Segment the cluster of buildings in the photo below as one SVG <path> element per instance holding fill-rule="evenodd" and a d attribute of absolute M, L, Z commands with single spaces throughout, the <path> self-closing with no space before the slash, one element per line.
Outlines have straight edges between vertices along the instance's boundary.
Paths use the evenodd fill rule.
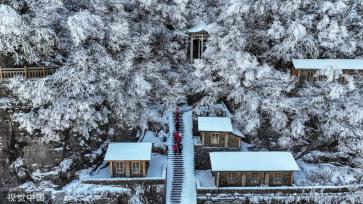
<path fill-rule="evenodd" d="M 196 127 L 198 134 L 194 139 L 195 149 L 202 149 L 209 155 L 204 155 L 202 159 L 209 159 L 210 166 L 205 168 L 210 168 L 215 186 L 219 187 L 238 186 L 258 186 L 262 185 L 273 186 L 288 186 L 293 184 L 293 175 L 295 171 L 299 171 L 299 168 L 290 152 L 261 152 L 241 151 L 241 143 L 244 137 L 240 132 L 234 129 L 230 118 L 225 116 L 225 112 L 220 116 L 212 116 L 208 117 L 204 116 L 196 116 L 197 123 Z M 104 160 L 109 163 L 109 174 L 113 177 L 146 177 L 152 153 L 152 143 L 110 143 L 107 150 Z"/>
<path fill-rule="evenodd" d="M 292 185 L 294 181 L 294 172 L 299 171 L 298 165 L 290 152 L 257 152 L 241 151 L 241 143 L 244 137 L 239 131 L 233 128 L 231 118 L 226 116 L 226 112 L 223 110 L 221 115 L 213 116 L 206 115 L 194 117 L 194 147 L 198 150 L 195 154 L 202 152 L 207 153 L 198 158 L 202 160 L 207 160 L 206 168 L 210 168 L 216 187 L 235 186 L 253 186 L 266 185 L 271 186 L 288 185 Z M 145 177 L 147 173 L 150 162 L 152 147 L 152 143 L 111 143 L 108 148 L 105 159 L 109 164 L 110 175 L 113 177 Z M 298 79 L 299 83 L 311 82 L 315 82 L 325 79 L 319 73 L 328 69 L 341 70 L 342 74 L 342 82 L 344 82 L 344 76 L 354 74 L 363 74 L 363 59 L 292 59 L 294 69 L 290 72 Z M 188 30 L 187 34 L 190 36 L 189 54 L 191 63 L 201 58 L 206 47 L 206 43 L 209 36 L 208 31 L 209 26 L 204 25 Z"/>
<path fill-rule="evenodd" d="M 293 184 L 293 176 L 295 171 L 299 171 L 298 165 L 290 152 L 271 152 L 267 151 L 261 152 L 241 151 L 241 143 L 244 137 L 240 132 L 234 129 L 230 118 L 222 116 L 220 117 L 197 117 L 199 136 L 194 136 L 199 138 L 195 140 L 196 149 L 200 149 L 203 151 L 196 151 L 196 154 L 202 152 L 206 153 L 199 159 L 209 159 L 210 165 L 204 165 L 204 169 L 211 169 L 213 179 L 216 187 L 258 186 L 262 185 L 271 186 L 289 186 Z"/>

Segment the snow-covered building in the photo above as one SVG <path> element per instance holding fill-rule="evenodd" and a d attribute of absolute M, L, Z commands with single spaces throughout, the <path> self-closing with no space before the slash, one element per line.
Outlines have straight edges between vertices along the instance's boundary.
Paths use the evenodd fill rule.
<path fill-rule="evenodd" d="M 198 117 L 198 130 L 200 134 L 201 140 L 201 145 L 205 148 L 233 148 L 240 149 L 240 143 L 242 135 L 239 131 L 234 130 L 233 125 L 232 127 L 231 119 L 227 117 Z"/>
<path fill-rule="evenodd" d="M 104 160 L 109 162 L 109 169 L 111 177 L 145 177 L 147 174 L 150 158 L 151 160 L 152 144 L 150 143 L 109 143 L 107 151 Z"/>
<path fill-rule="evenodd" d="M 258 186 L 262 185 L 275 186 L 288 186 L 293 184 L 293 175 L 295 171 L 299 171 L 299 168 L 295 160 L 290 152 L 211 152 L 210 157 L 212 173 L 215 179 L 215 184 L 217 187 L 236 186 Z"/>
<path fill-rule="evenodd" d="M 333 70 L 341 70 L 343 74 L 348 74 L 348 75 L 352 74 L 357 73 L 363 74 L 363 59 L 292 59 L 294 69 L 292 73 L 298 78 L 300 82 L 312 82 L 322 80 L 323 77 L 317 73 L 318 70 L 325 71 L 330 69 Z"/>

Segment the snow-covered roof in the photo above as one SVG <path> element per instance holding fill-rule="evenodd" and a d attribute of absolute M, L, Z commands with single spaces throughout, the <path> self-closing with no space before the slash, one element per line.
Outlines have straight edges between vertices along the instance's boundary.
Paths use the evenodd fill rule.
<path fill-rule="evenodd" d="M 241 131 L 235 128 L 233 130 L 233 134 L 240 137 L 244 137 Z"/>
<path fill-rule="evenodd" d="M 215 29 L 216 31 L 216 25 L 215 23 L 209 24 L 208 25 L 204 22 L 202 22 L 198 24 L 189 29 L 187 29 L 187 33 L 200 33 L 205 32 L 209 33 L 214 31 Z"/>
<path fill-rule="evenodd" d="M 208 106 L 197 106 L 194 110 L 194 112 L 198 115 L 203 114 L 205 112 L 212 113 L 210 112 L 222 111 L 224 112 L 226 117 L 232 118 L 232 114 L 231 113 L 223 102 L 220 103 L 207 105 Z"/>
<path fill-rule="evenodd" d="M 233 132 L 233 128 L 232 126 L 231 119 L 227 117 L 198 117 L 198 131 L 208 131 L 227 132 Z"/>
<path fill-rule="evenodd" d="M 210 152 L 210 158 L 212 169 L 212 171 L 299 171 L 299 168 L 295 160 L 290 152 Z"/>
<path fill-rule="evenodd" d="M 314 69 L 331 69 L 352 70 L 363 70 L 363 59 L 292 59 L 293 64 L 296 70 L 297 69 L 309 69 L 307 70 Z"/>
<path fill-rule="evenodd" d="M 116 161 L 135 160 L 150 160 L 151 156 L 152 144 L 150 143 L 110 143 L 107 150 L 104 161 Z"/>

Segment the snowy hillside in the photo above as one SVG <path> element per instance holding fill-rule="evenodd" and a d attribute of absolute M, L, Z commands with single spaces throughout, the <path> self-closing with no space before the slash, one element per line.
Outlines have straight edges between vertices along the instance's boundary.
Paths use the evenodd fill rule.
<path fill-rule="evenodd" d="M 196 108 L 223 102 L 230 108 L 233 124 L 255 150 L 268 150 L 291 151 L 305 170 L 298 175 L 311 180 L 301 179 L 299 184 L 319 185 L 321 181 L 330 185 L 362 184 L 363 152 L 363 79 L 362 70 L 351 74 L 335 69 L 319 71 L 324 80 L 302 86 L 292 74 L 292 58 L 363 59 L 363 1 L 341 0 L 262 0 L 258 1 L 252 0 L 97 0 L 89 1 L 67 0 L 0 0 L 0 67 L 46 66 L 58 68 L 55 73 L 46 77 L 30 79 L 15 77 L 7 81 L 1 81 L 11 94 L 0 95 L 0 113 L 6 115 L 6 119 L 0 121 L 11 121 L 12 138 L 8 143 L 7 157 L 2 164 L 16 176 L 16 184 L 32 182 L 44 189 L 58 190 L 80 178 L 78 172 L 88 168 L 96 169 L 101 165 L 108 143 L 118 137 L 123 141 L 135 142 L 143 131 L 150 131 L 148 136 L 162 148 L 159 138 L 150 137 L 167 128 L 167 114 L 180 104 Z M 202 59 L 190 64 L 188 31 L 209 30 Z M 311 172 L 322 175 L 327 169 L 337 170 L 334 178 L 315 179 Z M 30 165 L 33 160 L 24 157 L 34 154 L 52 161 L 40 161 Z M 132 194 L 130 189 L 116 187 L 107 191 Z M 139 130 L 137 137 L 125 133 Z M 38 153 L 44 148 L 53 154 Z M 93 191 L 102 191 L 103 187 L 96 187 Z M 347 83 L 340 83 L 343 75 Z M 93 188 L 90 184 L 81 188 Z"/>

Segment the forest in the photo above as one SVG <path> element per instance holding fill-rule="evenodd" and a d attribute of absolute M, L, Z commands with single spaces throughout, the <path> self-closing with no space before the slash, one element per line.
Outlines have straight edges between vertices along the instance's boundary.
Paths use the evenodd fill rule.
<path fill-rule="evenodd" d="M 363 168 L 363 82 L 361 74 L 347 76 L 347 84 L 338 83 L 342 74 L 342 70 L 330 70 L 319 73 L 326 76 L 326 80 L 300 86 L 291 73 L 292 64 L 291 59 L 300 58 L 354 59 L 363 57 L 363 1 L 347 0 L 258 0 L 118 0 L 0 0 L 0 66 L 44 65 L 58 68 L 56 73 L 48 77 L 31 80 L 15 77 L 7 85 L 13 96 L 9 99 L 0 101 L 0 107 L 10 104 L 17 107 L 12 116 L 26 136 L 36 141 L 57 147 L 67 144 L 67 140 L 78 141 L 77 147 L 65 155 L 70 158 L 78 147 L 84 154 L 97 150 L 114 126 L 122 129 L 145 128 L 152 122 L 157 122 L 178 104 L 187 104 L 196 108 L 222 102 L 228 106 L 233 114 L 233 122 L 247 139 L 259 149 L 282 150 L 292 151 L 297 158 L 314 151 L 330 152 L 327 162 L 357 168 Z M 192 65 L 189 60 L 189 37 L 186 31 L 196 26 L 209 27 L 209 37 L 202 58 Z M 19 160 L 14 159 L 12 166 L 19 169 Z M 155 115 L 155 106 L 161 107 L 160 115 Z"/>

